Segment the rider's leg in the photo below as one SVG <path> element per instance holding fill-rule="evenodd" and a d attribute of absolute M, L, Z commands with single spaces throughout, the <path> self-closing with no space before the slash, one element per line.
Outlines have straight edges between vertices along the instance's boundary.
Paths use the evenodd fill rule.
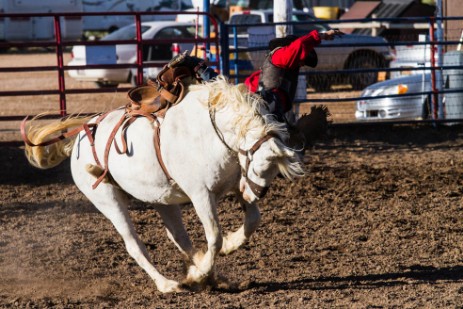
<path fill-rule="evenodd" d="M 275 92 L 270 90 L 262 90 L 261 89 L 260 94 L 264 100 L 268 103 L 270 113 L 274 114 L 278 122 L 285 122 L 285 118 L 284 116 L 285 112 L 280 98 L 278 93 Z"/>
<path fill-rule="evenodd" d="M 218 76 L 218 75 L 214 70 L 209 67 L 203 62 L 199 67 L 195 68 L 195 71 L 199 76 L 202 80 L 206 82 Z"/>

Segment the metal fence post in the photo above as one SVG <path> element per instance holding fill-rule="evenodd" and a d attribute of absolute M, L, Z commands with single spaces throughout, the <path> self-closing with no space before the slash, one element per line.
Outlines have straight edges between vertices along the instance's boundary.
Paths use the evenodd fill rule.
<path fill-rule="evenodd" d="M 63 117 L 67 115 L 66 99 L 65 92 L 65 85 L 64 68 L 63 53 L 61 33 L 60 20 L 60 15 L 54 15 L 54 28 L 55 32 L 56 50 L 57 59 L 58 79 L 59 92 L 60 110 L 60 115 Z"/>
<path fill-rule="evenodd" d="M 208 0 L 203 0 L 203 12 L 207 14 L 203 16 L 203 37 L 205 38 L 209 38 L 210 36 L 210 22 L 209 18 L 210 10 L 210 1 Z M 209 59 L 210 59 L 210 43 L 208 40 L 205 45 L 205 50 L 204 50 L 206 57 L 204 58 Z"/>
<path fill-rule="evenodd" d="M 436 73 L 435 71 L 436 67 L 435 54 L 436 56 L 435 37 L 435 33 L 434 29 L 435 23 L 435 19 L 434 17 L 430 17 L 430 33 L 431 59 L 431 73 L 432 95 L 432 111 L 433 119 L 436 120 L 438 119 L 438 90 L 436 86 Z"/>
<path fill-rule="evenodd" d="M 137 85 L 142 85 L 143 83 L 143 47 L 142 42 L 141 23 L 141 19 L 140 14 L 135 14 L 136 28 L 137 53 L 137 72 L 136 81 Z"/>
<path fill-rule="evenodd" d="M 229 77 L 230 73 L 229 48 L 229 31 L 228 27 L 225 23 L 221 22 L 219 23 L 220 27 L 220 35 L 221 33 L 220 40 L 220 67 L 221 73 L 225 76 Z"/>
<path fill-rule="evenodd" d="M 437 18 L 436 22 L 437 30 L 436 36 L 437 40 L 437 51 L 438 55 L 437 64 L 439 69 L 436 73 L 436 80 L 438 92 L 439 92 L 438 97 L 438 115 L 439 119 L 444 119 L 444 111 L 443 96 L 442 92 L 443 88 L 443 76 L 442 72 L 443 58 L 443 51 L 442 44 L 443 40 L 442 17 L 442 0 L 438 0 L 436 4 L 436 14 Z"/>

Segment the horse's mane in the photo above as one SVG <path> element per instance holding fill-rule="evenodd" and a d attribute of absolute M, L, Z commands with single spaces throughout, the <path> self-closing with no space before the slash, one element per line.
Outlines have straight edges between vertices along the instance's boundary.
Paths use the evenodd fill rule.
<path fill-rule="evenodd" d="M 284 125 L 276 120 L 268 111 L 268 106 L 264 100 L 259 96 L 249 91 L 244 84 L 231 85 L 225 76 L 220 75 L 212 81 L 199 85 L 190 86 L 190 91 L 203 90 L 206 88 L 209 95 L 201 102 L 204 104 L 209 105 L 217 110 L 226 109 L 230 109 L 234 116 L 231 121 L 236 130 L 236 137 L 239 139 L 243 138 L 251 129 L 258 136 L 262 136 L 271 132 L 284 140 L 289 136 Z"/>
<path fill-rule="evenodd" d="M 213 107 L 217 110 L 226 109 L 230 110 L 230 114 L 235 116 L 231 120 L 233 129 L 235 128 L 237 141 L 241 141 L 251 130 L 257 139 L 270 133 L 278 137 L 282 141 L 287 141 L 289 134 L 285 125 L 277 121 L 275 117 L 269 113 L 268 106 L 260 96 L 250 92 L 244 84 L 233 85 L 229 83 L 225 76 L 219 75 L 215 80 L 203 84 L 190 86 L 189 91 L 200 91 L 206 89 L 204 98 L 200 98 L 201 103 L 209 107 Z M 290 179 L 305 174 L 299 161 L 293 161 L 287 151 L 294 152 L 289 147 L 280 141 L 276 141 L 271 144 L 275 152 L 278 156 L 277 164 L 280 171 L 284 176 Z"/>

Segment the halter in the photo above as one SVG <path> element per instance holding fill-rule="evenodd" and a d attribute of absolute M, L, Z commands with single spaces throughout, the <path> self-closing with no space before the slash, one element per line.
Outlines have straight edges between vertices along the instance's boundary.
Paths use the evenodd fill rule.
<path fill-rule="evenodd" d="M 268 192 L 269 186 L 261 186 L 252 181 L 248 176 L 249 168 L 251 162 L 253 158 L 254 153 L 260 148 L 263 143 L 267 141 L 271 138 L 278 138 L 275 134 L 270 133 L 262 137 L 248 150 L 239 149 L 237 153 L 246 156 L 246 163 L 245 168 L 241 167 L 241 172 L 242 176 L 246 181 L 250 189 L 256 197 L 260 199 Z M 232 153 L 236 153 L 226 142 L 224 137 L 222 133 L 218 127 L 215 121 L 215 110 L 212 106 L 209 100 L 208 106 L 211 122 L 216 133 L 219 138 L 228 151 Z"/>
<path fill-rule="evenodd" d="M 271 138 L 276 138 L 276 136 L 272 134 L 267 134 L 259 139 L 251 148 L 247 150 L 239 149 L 239 154 L 240 154 L 246 157 L 246 161 L 245 168 L 241 168 L 241 172 L 242 176 L 246 181 L 249 187 L 255 196 L 260 199 L 260 198 L 264 197 L 268 190 L 270 186 L 261 186 L 252 181 L 248 176 L 249 168 L 251 161 L 252 163 L 254 153 L 260 148 L 262 144 L 269 140 Z"/>

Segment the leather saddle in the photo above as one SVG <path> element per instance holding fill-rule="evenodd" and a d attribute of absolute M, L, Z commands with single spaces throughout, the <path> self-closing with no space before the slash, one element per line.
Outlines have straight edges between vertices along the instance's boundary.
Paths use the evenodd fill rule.
<path fill-rule="evenodd" d="M 184 97 L 188 86 L 196 81 L 195 76 L 189 68 L 185 66 L 174 67 L 170 67 L 166 65 L 157 76 L 155 81 L 149 80 L 147 85 L 135 87 L 128 91 L 129 104 L 127 104 L 126 109 L 131 111 L 134 110 L 141 112 L 150 114 L 179 103 Z"/>
<path fill-rule="evenodd" d="M 133 88 L 129 90 L 127 95 L 130 100 L 126 107 L 129 110 L 135 110 L 150 114 L 155 112 L 161 108 L 160 97 L 159 93 L 155 87 L 148 85 L 143 85 L 145 86 L 140 86 Z"/>

